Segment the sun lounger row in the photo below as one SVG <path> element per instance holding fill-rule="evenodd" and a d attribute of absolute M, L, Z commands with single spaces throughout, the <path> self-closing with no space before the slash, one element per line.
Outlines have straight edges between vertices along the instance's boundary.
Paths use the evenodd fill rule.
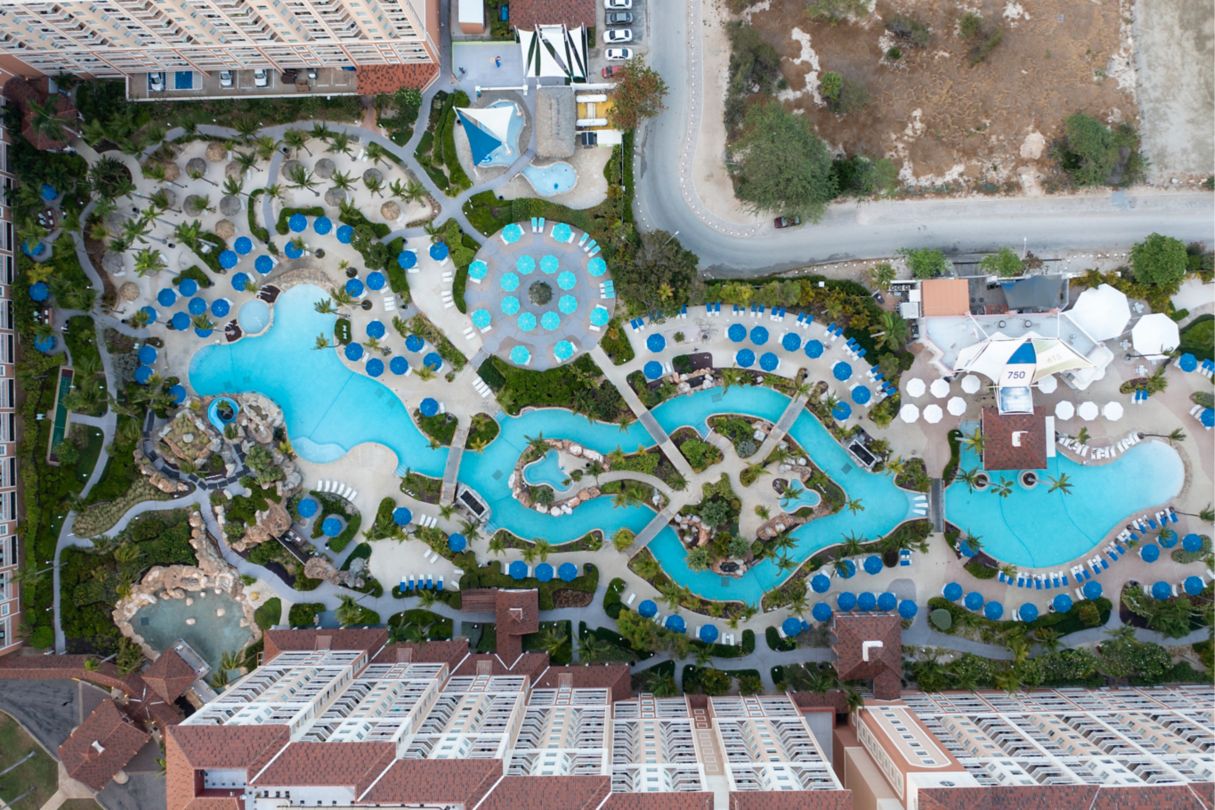
<path fill-rule="evenodd" d="M 492 393 L 492 389 L 482 380 L 480 376 L 473 376 L 473 387 L 483 399 L 489 398 Z"/>
<path fill-rule="evenodd" d="M 1057 434 L 1057 444 L 1072 451 L 1081 458 L 1090 458 L 1094 460 L 1102 460 L 1115 458 L 1123 452 L 1138 443 L 1141 438 L 1140 434 L 1133 432 L 1113 445 L 1105 447 L 1093 447 L 1079 442 L 1074 438 L 1061 434 Z"/>
<path fill-rule="evenodd" d="M 1174 507 L 1170 506 L 1166 509 L 1157 511 L 1154 516 L 1143 515 L 1131 521 L 1117 537 L 1122 541 L 1137 541 L 1143 535 L 1161 528 L 1170 523 L 1177 523 L 1179 518 Z"/>
<path fill-rule="evenodd" d="M 1201 422 L 1203 412 L 1207 409 L 1203 406 L 1199 405 L 1195 405 L 1190 411 L 1190 415 Z M 1203 424 L 1204 429 L 1211 430 L 1213 426 Z"/>
<path fill-rule="evenodd" d="M 397 299 L 395 293 L 386 293 L 382 296 L 383 308 L 385 312 L 395 312 L 397 309 Z"/>
<path fill-rule="evenodd" d="M 541 217 L 531 217 L 531 229 L 533 233 L 542 233 L 545 229 L 545 218 Z"/>
<path fill-rule="evenodd" d="M 425 590 L 445 590 L 444 578 L 441 574 L 436 580 L 430 573 L 424 577 L 411 574 L 406 577 L 402 577 L 400 584 L 400 590 L 404 593 L 415 592 Z"/>
<path fill-rule="evenodd" d="M 442 556 L 436 551 L 432 550 L 428 550 L 428 551 L 424 553 L 424 558 L 428 563 L 433 564 L 437 563 Z"/>
<path fill-rule="evenodd" d="M 1002 571 L 997 576 L 999 582 L 1012 586 L 1035 590 L 1051 589 L 1070 586 L 1070 580 L 1069 575 L 1060 571 L 1033 574 L 1018 572 L 1015 578 L 1007 575 Z"/>
<path fill-rule="evenodd" d="M 722 304 L 719 301 L 714 303 L 709 303 L 705 305 L 706 314 L 712 316 L 720 316 Z"/>
<path fill-rule="evenodd" d="M 913 512 L 918 516 L 924 516 L 927 514 L 928 502 L 928 497 L 921 493 L 915 496 L 913 500 Z"/>
<path fill-rule="evenodd" d="M 317 491 L 326 494 L 333 494 L 351 502 L 358 497 L 358 491 L 349 486 L 337 481 L 322 480 L 318 482 Z"/>
<path fill-rule="evenodd" d="M 600 283 L 600 293 L 602 298 L 607 299 L 614 299 L 616 296 L 614 286 L 614 282 L 610 280 Z"/>

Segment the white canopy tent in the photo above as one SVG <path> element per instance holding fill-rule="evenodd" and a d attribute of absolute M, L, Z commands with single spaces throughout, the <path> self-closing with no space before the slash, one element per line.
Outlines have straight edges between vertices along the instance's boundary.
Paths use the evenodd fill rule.
<path fill-rule="evenodd" d="M 1162 359 L 1176 349 L 1180 342 L 1178 324 L 1167 315 L 1159 312 L 1142 316 L 1132 329 L 1132 344 L 1135 352 L 1151 359 Z"/>
<path fill-rule="evenodd" d="M 1105 404 L 1102 409 L 1102 414 L 1104 418 L 1110 421 L 1116 421 L 1122 418 L 1124 414 L 1124 409 L 1122 404 L 1116 401 L 1110 401 Z"/>
<path fill-rule="evenodd" d="M 479 164 L 500 151 L 505 151 L 505 156 L 514 157 L 510 143 L 509 130 L 512 119 L 516 113 L 514 105 L 506 105 L 477 108 L 470 107 L 456 108 L 457 114 L 463 119 L 465 134 L 468 139 L 473 155 L 474 162 Z M 470 126 L 480 130 L 477 134 L 471 131 Z"/>
<path fill-rule="evenodd" d="M 956 416 L 960 416 L 966 411 L 966 404 L 964 399 L 958 396 L 954 396 L 949 399 L 947 403 L 946 409 L 950 415 Z"/>
<path fill-rule="evenodd" d="M 924 381 L 920 378 L 909 378 L 904 385 L 904 390 L 907 395 L 914 398 L 918 398 L 924 395 L 926 388 Z"/>
<path fill-rule="evenodd" d="M 1085 401 L 1078 406 L 1076 413 L 1083 421 L 1091 421 L 1096 419 L 1099 413 L 1099 409 L 1096 403 L 1092 401 Z"/>
<path fill-rule="evenodd" d="M 966 371 L 982 374 L 1002 386 L 1027 386 L 1048 376 L 1070 370 L 1090 367 L 1092 363 L 1063 340 L 1030 333 L 1023 337 L 1010 338 L 998 333 L 988 339 L 962 350 L 959 354 L 955 371 Z"/>
<path fill-rule="evenodd" d="M 913 423 L 920 417 L 920 409 L 914 403 L 906 403 L 900 408 L 899 415 L 900 419 L 906 423 Z"/>
<path fill-rule="evenodd" d="M 934 403 L 925 407 L 923 411 L 923 416 L 926 422 L 933 424 L 939 423 L 942 419 L 944 414 L 941 407 Z"/>
<path fill-rule="evenodd" d="M 540 25 L 535 30 L 517 29 L 522 58 L 527 76 L 533 78 L 562 78 L 572 82 L 583 83 L 587 81 L 588 69 L 588 46 L 587 33 L 583 27 L 568 28 L 563 25 Z"/>
<path fill-rule="evenodd" d="M 950 389 L 949 382 L 943 378 L 938 378 L 931 383 L 930 390 L 932 394 L 935 398 L 942 399 L 949 395 Z"/>
<path fill-rule="evenodd" d="M 1075 408 L 1072 402 L 1067 400 L 1063 400 L 1056 403 L 1055 410 L 1055 414 L 1056 418 L 1062 421 L 1066 421 L 1072 419 L 1075 414 Z"/>
<path fill-rule="evenodd" d="M 1104 341 L 1122 334 L 1130 320 L 1131 315 L 1129 303 L 1125 294 L 1108 284 L 1102 284 L 1097 287 L 1083 291 L 1073 307 L 1066 313 L 1069 319 L 1095 341 Z"/>

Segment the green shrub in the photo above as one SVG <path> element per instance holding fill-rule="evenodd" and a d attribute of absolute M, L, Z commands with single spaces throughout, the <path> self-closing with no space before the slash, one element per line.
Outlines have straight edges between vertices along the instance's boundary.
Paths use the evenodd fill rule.
<path fill-rule="evenodd" d="M 255 610 L 255 621 L 258 627 L 263 631 L 267 630 L 279 624 L 282 616 L 282 605 L 281 600 L 277 597 L 272 597 L 265 602 Z"/>
<path fill-rule="evenodd" d="M 290 626 L 294 628 L 309 628 L 315 626 L 317 618 L 325 609 L 325 605 L 321 603 L 296 603 L 289 609 L 288 618 Z"/>

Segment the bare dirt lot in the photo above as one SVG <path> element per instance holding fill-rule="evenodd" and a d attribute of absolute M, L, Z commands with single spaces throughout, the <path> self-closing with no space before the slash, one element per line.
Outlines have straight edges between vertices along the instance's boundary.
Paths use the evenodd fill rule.
<path fill-rule="evenodd" d="M 1038 193 L 1051 187 L 1054 172 L 1049 149 L 1068 115 L 1082 111 L 1109 122 L 1138 122 L 1130 48 L 1130 0 L 971 0 L 967 3 L 878 0 L 873 13 L 860 22 L 832 23 L 810 19 L 805 0 L 769 0 L 754 7 L 745 15 L 782 56 L 781 70 L 788 85 L 780 98 L 806 114 L 826 141 L 851 153 L 894 158 L 904 186 L 940 192 L 969 190 Z M 865 87 L 869 100 L 857 110 L 838 115 L 830 111 L 818 95 L 819 75 L 828 70 Z M 917 45 L 888 31 L 886 25 L 900 15 L 927 26 Z M 959 24 L 965 12 L 979 13 L 985 32 L 964 37 Z M 998 40 L 981 63 L 971 65 L 973 48 L 999 30 Z"/>

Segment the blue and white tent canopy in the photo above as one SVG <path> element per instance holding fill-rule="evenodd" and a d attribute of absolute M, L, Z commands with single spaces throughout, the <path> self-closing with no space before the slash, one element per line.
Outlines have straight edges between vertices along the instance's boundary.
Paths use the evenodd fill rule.
<path fill-rule="evenodd" d="M 1062 339 L 1055 337 L 1042 337 L 1031 332 L 1023 337 L 1010 338 L 1000 333 L 960 351 L 954 372 L 973 372 L 981 374 L 996 382 L 1000 386 L 1027 386 L 1053 374 L 1071 370 L 1091 367 L 1093 363 Z"/>
<path fill-rule="evenodd" d="M 457 108 L 456 112 L 461 122 L 471 150 L 473 162 L 478 165 L 490 162 L 496 156 L 508 158 L 513 157 L 508 135 L 511 119 L 516 113 L 513 104 L 480 108 Z"/>
<path fill-rule="evenodd" d="M 568 28 L 563 25 L 540 25 L 534 30 L 516 29 L 527 78 L 558 77 L 573 82 L 583 83 L 587 81 L 588 49 L 587 31 L 582 27 Z"/>

